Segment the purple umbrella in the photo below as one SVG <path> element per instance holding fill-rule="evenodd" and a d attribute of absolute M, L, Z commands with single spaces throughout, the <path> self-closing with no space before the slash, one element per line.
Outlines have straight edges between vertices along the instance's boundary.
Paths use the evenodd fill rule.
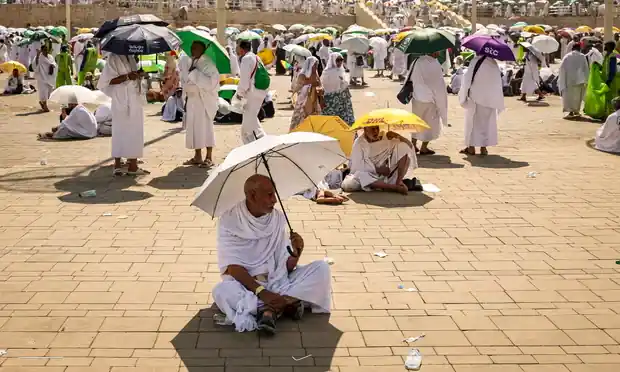
<path fill-rule="evenodd" d="M 462 44 L 463 47 L 473 50 L 479 55 L 487 56 L 494 59 L 504 61 L 515 61 L 515 57 L 511 48 L 504 42 L 487 35 L 472 35 L 463 39 Z"/>

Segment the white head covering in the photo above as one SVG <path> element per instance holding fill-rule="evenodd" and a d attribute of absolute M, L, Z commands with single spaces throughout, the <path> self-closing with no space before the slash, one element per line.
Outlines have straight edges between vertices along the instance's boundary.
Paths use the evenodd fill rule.
<path fill-rule="evenodd" d="M 338 58 L 342 58 L 343 59 L 341 55 L 339 53 L 335 52 L 331 52 L 329 55 L 328 61 L 327 65 L 326 70 L 335 69 L 342 69 L 344 73 L 344 68 L 342 65 L 338 67 L 336 62 Z"/>
<path fill-rule="evenodd" d="M 310 77 L 313 67 L 317 62 L 318 64 L 318 60 L 316 57 L 313 56 L 309 57 L 305 60 L 304 65 L 299 73 L 307 77 Z"/>

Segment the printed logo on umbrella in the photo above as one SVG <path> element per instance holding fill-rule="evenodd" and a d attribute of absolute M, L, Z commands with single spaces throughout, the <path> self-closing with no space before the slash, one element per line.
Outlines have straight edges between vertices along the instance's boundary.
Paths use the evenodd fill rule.
<path fill-rule="evenodd" d="M 493 48 L 486 46 L 484 48 L 484 53 L 488 55 L 496 57 L 499 55 L 499 51 Z"/>
<path fill-rule="evenodd" d="M 142 45 L 131 45 L 131 43 L 128 47 L 128 50 L 129 54 L 143 54 L 144 52 L 144 46 Z"/>

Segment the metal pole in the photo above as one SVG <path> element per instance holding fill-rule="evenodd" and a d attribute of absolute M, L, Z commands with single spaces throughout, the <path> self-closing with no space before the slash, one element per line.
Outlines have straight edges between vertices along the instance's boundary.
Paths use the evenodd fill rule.
<path fill-rule="evenodd" d="M 225 29 L 227 25 L 226 16 L 226 4 L 225 0 L 216 0 L 216 10 L 217 32 L 217 37 L 219 42 L 222 46 L 226 46 L 226 40 Z"/>
<path fill-rule="evenodd" d="M 66 20 L 66 27 L 68 32 L 67 41 L 71 39 L 71 0 L 65 0 Z"/>
<path fill-rule="evenodd" d="M 472 26 L 471 27 L 471 33 L 474 34 L 477 30 L 477 0 L 472 0 L 471 3 L 471 22 Z"/>
<path fill-rule="evenodd" d="M 612 0 L 605 0 L 604 26 L 604 36 L 606 41 L 614 41 L 613 28 L 614 10 L 615 7 Z"/>
<path fill-rule="evenodd" d="M 158 0 L 157 7 L 158 12 L 158 16 L 162 18 L 163 19 L 165 19 L 163 12 L 164 6 L 164 0 Z"/>

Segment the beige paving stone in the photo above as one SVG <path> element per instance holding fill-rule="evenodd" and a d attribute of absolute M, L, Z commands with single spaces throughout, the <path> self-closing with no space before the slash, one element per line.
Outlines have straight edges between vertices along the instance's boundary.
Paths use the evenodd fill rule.
<path fill-rule="evenodd" d="M 587 329 L 596 328 L 595 323 L 591 322 L 587 317 L 580 315 L 547 315 L 547 318 L 553 322 L 558 328 L 566 330 L 569 329 Z"/>
<path fill-rule="evenodd" d="M 566 345 L 574 345 L 574 342 L 563 332 L 559 330 L 532 330 L 524 331 L 514 330 L 504 331 L 504 332 L 509 339 L 517 346 L 543 346 Z"/>
<path fill-rule="evenodd" d="M 557 329 L 555 325 L 549 321 L 546 317 L 542 316 L 491 316 L 490 319 L 497 325 L 499 329 L 506 330 L 534 330 Z"/>
<path fill-rule="evenodd" d="M 511 341 L 507 338 L 503 332 L 499 331 L 465 331 L 464 333 L 467 338 L 471 343 L 472 345 L 479 346 L 503 346 L 512 345 Z"/>

